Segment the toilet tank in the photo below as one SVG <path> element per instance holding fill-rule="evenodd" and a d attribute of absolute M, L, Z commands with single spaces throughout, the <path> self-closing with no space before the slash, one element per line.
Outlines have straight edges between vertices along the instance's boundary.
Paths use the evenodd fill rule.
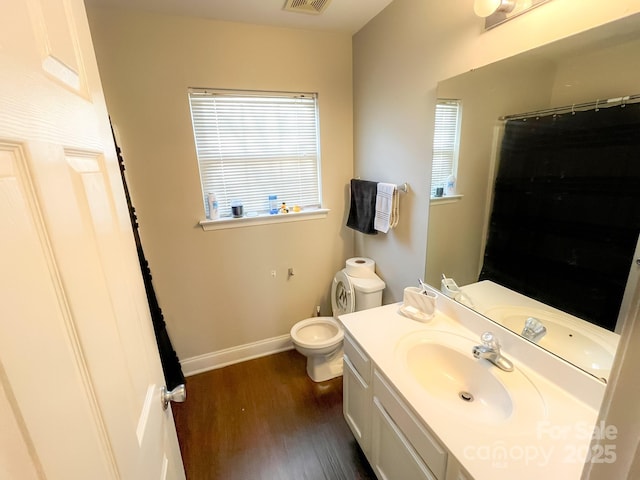
<path fill-rule="evenodd" d="M 386 285 L 375 273 L 373 277 L 367 278 L 350 277 L 355 293 L 355 311 L 359 311 L 380 306 L 382 305 L 382 293 Z"/>

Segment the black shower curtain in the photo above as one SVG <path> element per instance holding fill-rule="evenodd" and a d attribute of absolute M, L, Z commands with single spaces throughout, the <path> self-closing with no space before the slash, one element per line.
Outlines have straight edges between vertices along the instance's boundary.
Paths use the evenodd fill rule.
<path fill-rule="evenodd" d="M 480 280 L 488 279 L 608 329 L 614 329 L 640 229 L 640 103 L 507 121 L 501 149 L 488 237 Z"/>
<path fill-rule="evenodd" d="M 165 386 L 170 391 L 180 385 L 185 384 L 185 379 L 178 356 L 173 347 L 167 330 L 162 311 L 158 302 L 153 284 L 151 272 L 148 262 L 145 257 L 138 229 L 137 215 L 132 204 L 126 179 L 124 161 L 121 150 L 114 135 L 113 137 L 126 199 L 133 231 L 140 266 L 148 303 L 161 363 L 165 380 Z"/>

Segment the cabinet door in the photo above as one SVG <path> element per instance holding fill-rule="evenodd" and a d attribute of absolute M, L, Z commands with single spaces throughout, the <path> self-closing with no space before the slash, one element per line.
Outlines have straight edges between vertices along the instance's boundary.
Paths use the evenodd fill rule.
<path fill-rule="evenodd" d="M 418 455 L 423 463 L 428 466 L 429 470 L 434 477 L 440 480 L 444 480 L 447 463 L 447 451 L 437 440 L 429 430 L 414 416 L 389 383 L 385 380 L 380 372 L 376 370 L 373 375 L 372 390 L 372 395 L 402 433 L 403 436 L 412 447 L 413 451 Z"/>
<path fill-rule="evenodd" d="M 371 405 L 371 388 L 358 373 L 350 361 L 349 357 L 345 356 L 344 360 L 343 383 L 343 413 L 346 421 L 364 453 L 369 457 L 370 434 L 369 436 Z"/>
<path fill-rule="evenodd" d="M 410 443 L 404 436 L 398 427 L 387 413 L 375 396 L 373 400 L 372 445 L 372 451 L 373 467 L 379 480 L 436 480 L 427 467 L 415 451 Z"/>

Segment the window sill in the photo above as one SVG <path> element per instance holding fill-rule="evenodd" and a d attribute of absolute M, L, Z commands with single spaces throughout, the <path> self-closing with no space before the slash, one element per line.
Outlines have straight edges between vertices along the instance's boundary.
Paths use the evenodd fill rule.
<path fill-rule="evenodd" d="M 431 197 L 430 200 L 430 204 L 433 205 L 440 205 L 452 203 L 456 202 L 462 199 L 463 198 L 463 194 L 457 194 L 455 195 L 446 196 L 440 197 Z"/>
<path fill-rule="evenodd" d="M 292 212 L 284 214 L 266 215 L 261 215 L 250 217 L 234 218 L 228 217 L 215 220 L 203 220 L 198 222 L 204 231 L 238 228 L 279 223 L 285 223 L 325 218 L 330 210 L 325 208 L 296 212 Z"/>

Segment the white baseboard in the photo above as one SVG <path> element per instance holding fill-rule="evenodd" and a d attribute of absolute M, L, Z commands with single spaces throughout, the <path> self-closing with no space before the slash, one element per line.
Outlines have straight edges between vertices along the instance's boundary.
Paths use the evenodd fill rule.
<path fill-rule="evenodd" d="M 292 349 L 294 348 L 289 334 L 284 335 L 234 347 L 189 358 L 181 361 L 182 370 L 185 376 L 190 376 L 244 361 L 280 352 Z"/>

